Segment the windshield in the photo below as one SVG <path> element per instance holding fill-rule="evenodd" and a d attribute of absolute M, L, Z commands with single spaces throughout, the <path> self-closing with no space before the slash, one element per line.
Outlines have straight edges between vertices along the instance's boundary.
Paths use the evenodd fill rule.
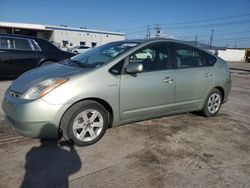
<path fill-rule="evenodd" d="M 94 48 L 86 52 L 75 56 L 71 58 L 70 59 L 67 63 L 67 64 L 72 65 L 76 65 L 85 68 L 95 68 L 100 66 L 109 62 L 118 56 L 132 48 L 137 45 L 139 44 L 135 42 L 129 42 L 123 41 L 121 42 L 113 42 L 103 45 L 99 47 Z"/>

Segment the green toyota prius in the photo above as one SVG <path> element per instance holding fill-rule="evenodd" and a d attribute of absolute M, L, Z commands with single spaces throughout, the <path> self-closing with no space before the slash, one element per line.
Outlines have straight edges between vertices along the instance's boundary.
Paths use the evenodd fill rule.
<path fill-rule="evenodd" d="M 95 143 L 104 135 L 107 128 L 122 124 L 174 114 L 195 111 L 200 111 L 206 116 L 213 116 L 217 114 L 222 104 L 227 101 L 231 88 L 231 81 L 228 63 L 206 51 L 190 45 L 184 42 L 160 38 L 145 40 L 127 40 L 109 43 L 93 49 L 64 61 L 31 70 L 25 73 L 15 80 L 6 92 L 3 102 L 3 109 L 10 124 L 19 134 L 34 138 L 58 138 L 62 135 L 67 139 L 73 141 L 76 145 L 83 146 Z"/>

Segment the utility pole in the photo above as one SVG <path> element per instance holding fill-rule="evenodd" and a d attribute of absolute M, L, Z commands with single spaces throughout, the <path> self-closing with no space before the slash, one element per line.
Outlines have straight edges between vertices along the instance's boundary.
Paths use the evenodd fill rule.
<path fill-rule="evenodd" d="M 198 46 L 198 38 L 199 37 L 195 36 L 195 46 Z"/>
<path fill-rule="evenodd" d="M 211 30 L 211 34 L 209 48 L 211 49 L 213 38 L 213 36 L 214 30 Z"/>
<path fill-rule="evenodd" d="M 235 50 L 237 47 L 237 39 L 235 42 Z"/>
<path fill-rule="evenodd" d="M 146 38 L 150 38 L 150 32 L 149 29 L 150 31 L 149 25 L 147 25 L 146 34 Z"/>
<path fill-rule="evenodd" d="M 156 33 L 155 37 L 160 37 L 161 28 L 160 27 L 158 23 L 155 27 Z"/>

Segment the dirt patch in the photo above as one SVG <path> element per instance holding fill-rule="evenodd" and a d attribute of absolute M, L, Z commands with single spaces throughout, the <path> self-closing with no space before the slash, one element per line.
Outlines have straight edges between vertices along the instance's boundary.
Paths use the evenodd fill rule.
<path fill-rule="evenodd" d="M 239 147 L 239 148 L 241 151 L 245 151 L 246 153 L 250 153 L 250 145 L 248 144 L 241 144 Z"/>

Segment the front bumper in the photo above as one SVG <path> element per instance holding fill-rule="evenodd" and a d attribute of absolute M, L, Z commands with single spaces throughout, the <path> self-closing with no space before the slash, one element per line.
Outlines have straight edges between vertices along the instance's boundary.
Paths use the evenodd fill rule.
<path fill-rule="evenodd" d="M 61 117 L 63 113 L 63 105 L 53 105 L 48 103 L 42 99 L 35 100 L 31 101 L 21 99 L 17 97 L 13 96 L 7 91 L 3 100 L 2 108 L 6 114 L 6 117 L 12 125 L 11 126 L 20 134 L 24 136 L 35 138 L 57 138 L 58 134 L 59 126 Z"/>

